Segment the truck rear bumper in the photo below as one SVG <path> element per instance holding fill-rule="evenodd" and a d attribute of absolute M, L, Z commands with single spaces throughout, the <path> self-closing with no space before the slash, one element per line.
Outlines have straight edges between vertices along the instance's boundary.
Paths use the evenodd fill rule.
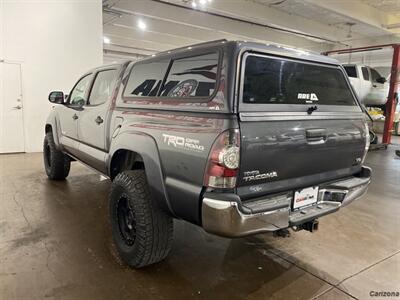
<path fill-rule="evenodd" d="M 355 176 L 321 185 L 319 190 L 318 201 L 315 205 L 303 208 L 293 212 L 291 208 L 293 191 L 289 191 L 286 193 L 271 196 L 254 200 L 248 200 L 244 204 L 236 194 L 228 194 L 206 193 L 202 205 L 202 226 L 208 232 L 227 237 L 237 237 L 270 231 L 274 231 L 292 226 L 296 226 L 334 212 L 354 201 L 362 196 L 367 191 L 370 181 L 371 173 L 371 169 L 367 167 L 363 167 L 360 173 Z"/>

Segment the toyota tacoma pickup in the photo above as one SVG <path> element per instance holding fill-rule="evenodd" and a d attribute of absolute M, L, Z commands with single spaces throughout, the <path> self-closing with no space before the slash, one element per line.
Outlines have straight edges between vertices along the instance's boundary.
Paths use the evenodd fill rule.
<path fill-rule="evenodd" d="M 335 59 L 281 46 L 244 42 L 220 40 L 169 51 L 138 61 L 100 67 L 83 74 L 67 96 L 61 91 L 50 92 L 49 99 L 54 105 L 45 126 L 44 163 L 47 176 L 52 180 L 63 180 L 68 176 L 71 161 L 79 161 L 111 179 L 112 183 L 109 199 L 109 211 L 112 233 L 119 255 L 128 265 L 137 268 L 161 261 L 168 255 L 172 243 L 174 218 L 182 219 L 202 227 L 207 232 L 226 237 L 238 237 L 265 232 L 281 232 L 289 229 L 314 231 L 319 218 L 339 210 L 364 194 L 370 182 L 371 170 L 363 165 L 369 147 L 369 136 L 364 114 L 342 66 Z"/>

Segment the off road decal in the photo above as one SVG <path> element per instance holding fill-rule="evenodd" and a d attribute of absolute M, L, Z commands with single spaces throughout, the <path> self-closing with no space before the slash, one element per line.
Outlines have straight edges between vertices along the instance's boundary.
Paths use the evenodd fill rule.
<path fill-rule="evenodd" d="M 200 141 L 196 139 L 188 138 L 177 136 L 166 134 L 162 134 L 163 136 L 163 142 L 169 146 L 171 146 L 175 148 L 188 150 L 191 151 L 203 152 L 205 150 L 204 146 L 200 144 Z"/>
<path fill-rule="evenodd" d="M 214 81 L 213 82 L 203 81 L 198 81 L 194 79 L 189 79 L 181 81 L 177 80 L 171 80 L 165 83 L 161 88 L 160 95 L 177 98 L 184 97 L 189 97 L 194 92 L 192 96 L 201 97 L 209 96 L 211 91 L 215 89 L 215 83 L 217 75 L 216 71 L 217 65 L 213 64 L 214 65 L 208 65 L 196 68 L 188 69 L 182 72 L 175 73 L 171 74 L 175 76 L 188 75 L 197 75 Z M 145 79 L 145 80 L 134 89 L 131 93 L 131 95 L 146 96 L 152 97 L 156 96 L 159 89 L 162 83 L 162 80 L 150 79 Z"/>
<path fill-rule="evenodd" d="M 212 64 L 214 65 L 209 65 L 201 67 L 189 69 L 183 72 L 177 73 L 172 74 L 175 75 L 183 75 L 192 74 L 201 75 L 209 79 L 217 80 L 216 79 L 216 72 L 212 71 L 213 69 L 217 67 L 217 64 Z"/>

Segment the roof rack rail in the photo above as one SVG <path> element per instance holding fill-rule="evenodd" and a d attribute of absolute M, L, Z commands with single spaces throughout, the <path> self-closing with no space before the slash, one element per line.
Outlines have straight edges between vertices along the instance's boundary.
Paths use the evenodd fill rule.
<path fill-rule="evenodd" d="M 194 47 L 201 46 L 205 45 L 212 44 L 220 42 L 226 42 L 229 40 L 225 39 L 221 39 L 217 40 L 209 41 L 206 42 L 194 44 L 189 45 L 177 48 L 173 48 L 173 49 L 160 52 L 157 53 L 160 54 L 168 53 L 168 51 L 174 51 L 178 50 L 187 49 L 189 47 Z"/>

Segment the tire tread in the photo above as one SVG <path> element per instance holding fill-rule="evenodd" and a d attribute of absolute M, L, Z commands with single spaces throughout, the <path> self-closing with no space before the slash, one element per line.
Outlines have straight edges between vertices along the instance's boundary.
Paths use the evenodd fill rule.
<path fill-rule="evenodd" d="M 123 171 L 115 177 L 110 195 L 110 213 L 112 218 L 116 195 L 113 193 L 120 188 L 126 193 L 134 208 L 136 220 L 136 239 L 131 250 L 123 245 L 119 245 L 121 241 L 114 237 L 121 257 L 130 267 L 138 268 L 159 262 L 167 256 L 171 250 L 173 238 L 173 218 L 160 209 L 151 196 L 144 170 Z M 114 226 L 117 226 L 114 220 Z"/>
<path fill-rule="evenodd" d="M 71 162 L 69 158 L 62 152 L 57 149 L 54 140 L 53 134 L 51 131 L 46 133 L 43 148 L 44 161 L 46 173 L 49 179 L 54 180 L 63 180 L 69 175 Z M 49 167 L 46 162 L 46 144 L 48 144 L 50 148 L 51 154 L 51 164 Z"/>

